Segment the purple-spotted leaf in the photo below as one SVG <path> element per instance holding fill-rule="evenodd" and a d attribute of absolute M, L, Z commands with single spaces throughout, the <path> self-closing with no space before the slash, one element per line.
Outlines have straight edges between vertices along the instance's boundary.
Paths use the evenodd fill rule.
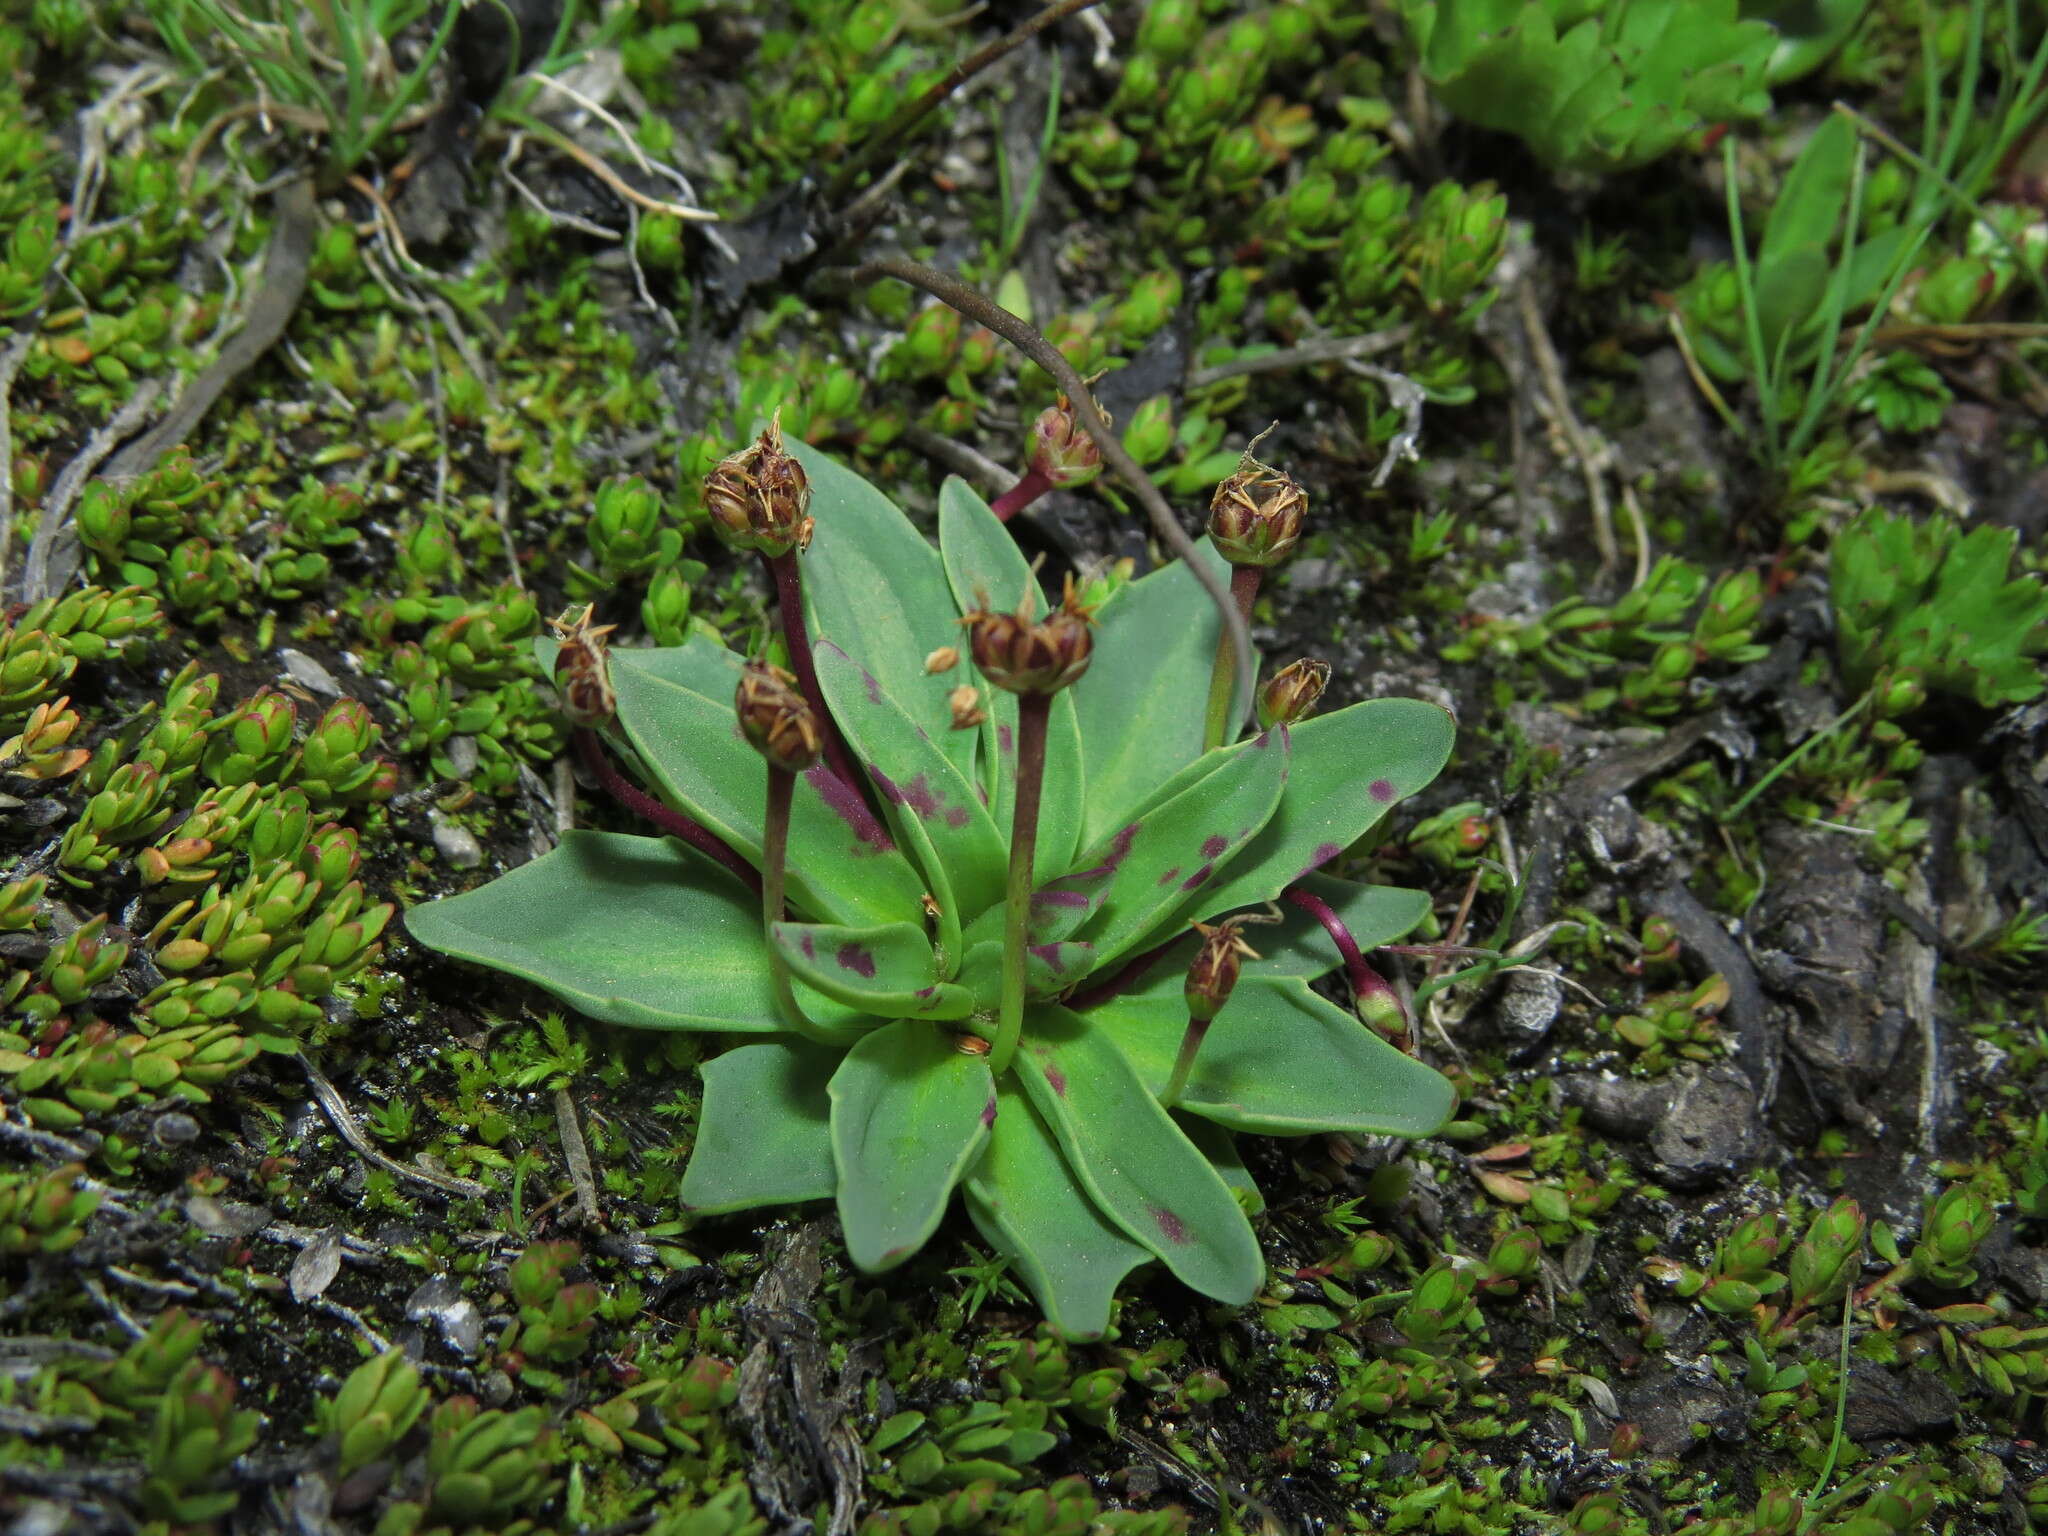
<path fill-rule="evenodd" d="M 1095 969 L 1093 947 L 1085 942 L 1068 941 L 1043 944 L 1031 943 L 1026 946 L 1026 994 L 1033 998 L 1053 996 L 1077 986 Z M 955 980 L 972 995 L 978 1008 L 992 1011 L 999 1003 L 1003 944 L 1000 938 L 980 941 L 968 950 Z"/>
<path fill-rule="evenodd" d="M 1193 1289 L 1234 1306 L 1250 1301 L 1264 1278 L 1265 1265 L 1249 1223 L 1221 1176 L 1172 1120 L 1118 1049 L 1108 1029 L 1056 1005 L 1041 1004 L 1030 1011 L 1016 1065 L 1020 1083 L 1057 1138 L 1070 1169 L 1101 1212 Z"/>
<path fill-rule="evenodd" d="M 699 1067 L 704 1093 L 692 1151 L 679 1192 L 680 1203 L 693 1214 L 711 1214 L 832 1197 L 836 1183 L 830 1140 L 828 1084 L 844 1053 L 787 1036 L 734 1048 Z"/>
<path fill-rule="evenodd" d="M 556 849 L 475 890 L 409 909 L 405 921 L 414 938 L 436 950 L 530 980 L 594 1020 L 645 1028 L 766 1033 L 784 1029 L 766 966 L 758 899 L 721 867 L 673 841 L 579 830 L 568 833 Z M 805 999 L 821 1023 L 853 1025 L 860 1015 L 821 999 Z"/>
<path fill-rule="evenodd" d="M 1115 1289 L 1127 1273 L 1153 1256 L 1111 1224 L 1077 1183 L 1053 1135 L 1026 1095 L 1007 1078 L 998 1088 L 998 1110 L 989 1146 L 965 1182 L 966 1206 L 976 1227 L 998 1252 L 1008 1257 L 1056 1330 L 1071 1340 L 1099 1338 L 1107 1329 Z"/>
<path fill-rule="evenodd" d="M 794 976 L 822 994 L 865 1012 L 885 1017 L 946 1019 L 966 1017 L 976 1006 L 969 991 L 938 976 L 936 952 L 922 930 L 912 924 L 887 924 L 861 928 L 787 922 L 773 924 L 772 937 Z"/>
<path fill-rule="evenodd" d="M 1430 899 L 1426 893 L 1398 887 L 1373 886 L 1318 874 L 1295 883 L 1333 908 L 1364 955 L 1407 936 L 1429 911 Z M 1260 957 L 1243 961 L 1243 976 L 1296 977 L 1311 981 L 1338 968 L 1343 960 L 1327 929 L 1316 917 L 1282 898 L 1280 923 L 1247 928 L 1245 935 Z M 1154 962 L 1159 974 L 1184 973 L 1201 941 L 1192 929 Z"/>
<path fill-rule="evenodd" d="M 881 690 L 877 678 L 830 641 L 822 640 L 813 648 L 820 686 L 855 755 L 931 880 L 931 891 L 942 913 L 944 947 L 957 950 L 958 928 L 1002 901 L 1008 847 L 973 786 L 924 730 Z"/>
<path fill-rule="evenodd" d="M 618 699 L 618 719 L 631 743 L 666 796 L 759 867 L 767 769 L 762 757 L 740 736 L 731 696 L 713 699 L 639 666 L 633 650 L 612 653 L 610 674 Z M 855 791 L 844 785 L 821 763 L 799 776 L 792 799 L 788 849 L 789 900 L 807 915 L 846 922 L 921 920 L 923 881 Z"/>
<path fill-rule="evenodd" d="M 837 1201 L 850 1257 L 862 1269 L 875 1272 L 891 1268 L 913 1255 L 938 1227 L 955 1185 L 981 1154 L 998 1111 L 995 1084 L 984 1058 L 957 1050 L 950 1033 L 923 1021 L 899 1020 L 865 1035 L 845 1056 L 830 1082 L 832 1153 L 838 1178 Z"/>
<path fill-rule="evenodd" d="M 1372 700 L 1305 721 L 1291 729 L 1293 753 L 1287 792 L 1256 838 L 1221 879 L 1190 895 L 1177 911 L 1177 921 L 1186 922 L 1275 899 L 1283 889 L 1324 864 L 1371 829 L 1394 804 L 1431 782 L 1450 758 L 1455 728 L 1448 711 L 1418 699 Z"/>
<path fill-rule="evenodd" d="M 1415 1137 L 1432 1134 L 1451 1115 L 1455 1093 L 1445 1077 L 1391 1045 L 1348 1013 L 1317 995 L 1299 978 L 1244 975 L 1206 1033 L 1180 1101 L 1182 1109 L 1239 1131 L 1282 1136 L 1330 1131 Z M 1188 1021 L 1179 973 L 1158 970 L 1143 987 L 1090 1009 L 1087 1015 L 1119 1048 L 1150 1093 L 1164 1091 Z"/>
<path fill-rule="evenodd" d="M 950 731 L 949 680 L 924 674 L 925 659 L 933 650 L 959 641 L 956 613 L 939 555 L 897 507 L 866 481 L 820 451 L 792 438 L 785 446 L 805 469 L 811 489 L 810 514 L 816 523 L 811 543 L 799 560 L 812 639 L 829 639 L 860 659 L 880 683 L 881 690 L 924 728 L 964 775 L 974 773 L 973 733 Z"/>
<path fill-rule="evenodd" d="M 1081 861 L 1089 882 L 1104 865 L 1111 871 L 1101 907 L 1080 932 L 1097 950 L 1097 966 L 1105 966 L 1157 932 L 1164 938 L 1174 914 L 1225 878 L 1233 860 L 1256 838 L 1281 801 L 1289 780 L 1289 732 L 1285 728 L 1261 734 L 1230 754 L 1214 772 L 1119 828 Z M 1055 893 L 1069 889 L 1070 882 L 1062 879 L 1048 888 Z"/>
<path fill-rule="evenodd" d="M 1204 723 L 1201 700 L 1215 655 L 1222 622 L 1187 564 L 1177 561 L 1119 590 L 1099 611 L 1091 669 L 1072 688 L 1087 776 L 1086 810 L 1081 847 L 1093 847 L 1130 821 L 1157 788 L 1202 754 Z M 1227 583 L 1231 571 L 1205 538 L 1197 542 L 1198 557 Z"/>
<path fill-rule="evenodd" d="M 986 603 L 1012 611 L 1027 596 L 1035 618 L 1046 610 L 1043 592 L 1011 533 L 973 489 L 956 477 L 947 478 L 939 497 L 940 552 L 955 602 L 963 614 Z M 1056 694 L 1047 719 L 1048 742 L 1034 858 L 1035 874 L 1041 882 L 1066 870 L 1080 839 L 1084 804 L 1083 757 L 1072 689 Z M 993 814 L 1007 844 L 1013 813 L 1017 711 L 1016 696 L 984 685 L 983 694 L 989 720 L 981 727 L 977 752 L 981 779 Z M 974 678 L 971 667 L 946 675 L 947 683 Z"/>

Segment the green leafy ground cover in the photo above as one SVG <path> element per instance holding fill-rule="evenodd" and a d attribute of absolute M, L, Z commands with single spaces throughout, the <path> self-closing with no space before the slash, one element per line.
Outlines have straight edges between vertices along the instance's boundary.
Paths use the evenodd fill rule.
<path fill-rule="evenodd" d="M 787 8 L 666 2 L 604 19 L 536 17 L 523 57 L 431 7 L 333 6 L 298 28 L 263 10 L 39 1 L 0 20 L 0 359 L 7 412 L 0 715 L 0 1509 L 34 1529 L 1152 1531 L 2017 1532 L 2048 1517 L 2048 1062 L 2041 686 L 2040 18 L 2017 7 L 1882 0 L 1829 60 L 1711 146 L 1690 123 L 1646 170 L 1570 181 L 1427 92 L 1408 16 L 1347 5 L 1107 7 L 1107 39 L 1062 20 L 915 125 L 898 107 L 1020 16 L 829 0 Z M 764 641 L 771 594 L 708 536 L 700 478 L 770 413 L 935 525 L 946 473 L 1007 490 L 1051 381 L 950 307 L 829 272 L 886 248 L 930 258 L 1028 315 L 1097 386 L 1132 449 L 1191 526 L 1252 435 L 1311 490 L 1310 532 L 1253 611 L 1263 651 L 1332 662 L 1331 704 L 1419 695 L 1459 715 L 1453 765 L 1338 870 L 1433 896 L 1420 947 L 1375 958 L 1410 1000 L 1416 1050 L 1459 1088 L 1456 1117 L 1431 1141 L 1243 1139 L 1266 1272 L 1249 1306 L 1219 1307 L 1141 1271 L 1101 1343 L 1065 1343 L 957 1214 L 906 1266 L 875 1278 L 851 1268 L 825 1204 L 790 1219 L 690 1218 L 677 1194 L 698 1124 L 704 1037 L 614 1030 L 410 943 L 394 914 L 540 856 L 572 826 L 641 830 L 566 767 L 567 732 L 531 650 L 544 616 L 592 600 L 626 645 Z M 1019 542 L 1108 585 L 1156 559 L 1130 493 L 1108 476 L 1019 517 Z M 195 382 L 273 318 L 282 332 L 189 419 Z M 1553 114 L 1521 138 L 1539 147 L 1613 138 Z M 1415 424 L 1421 459 L 1381 466 Z"/>

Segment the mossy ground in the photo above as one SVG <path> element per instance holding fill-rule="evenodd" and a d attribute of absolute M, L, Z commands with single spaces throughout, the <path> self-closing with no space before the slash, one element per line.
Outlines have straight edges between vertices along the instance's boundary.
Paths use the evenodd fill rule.
<path fill-rule="evenodd" d="M 2017 1531 L 2048 1513 L 2048 1142 L 2038 714 L 1948 702 L 1842 727 L 1748 803 L 1766 770 L 1855 701 L 1828 642 L 1829 547 L 1855 506 L 1966 502 L 2042 560 L 2039 340 L 1966 327 L 1927 349 L 1945 405 L 1913 430 L 1845 409 L 1803 461 L 1766 476 L 1698 400 L 1658 307 L 1725 228 L 1713 156 L 1691 152 L 1598 191 L 1561 191 L 1511 143 L 1433 120 L 1405 79 L 1398 26 L 1352 5 L 1153 7 L 1047 32 L 909 136 L 902 175 L 862 202 L 822 185 L 907 94 L 1016 17 L 816 0 L 789 8 L 654 0 L 580 80 L 689 185 L 639 170 L 623 137 L 544 94 L 527 108 L 549 131 L 458 108 L 336 167 L 318 127 L 248 115 L 244 78 L 181 79 L 138 14 L 50 2 L 0 25 L 0 170 L 12 489 L 0 734 L 39 729 L 7 766 L 0 907 L 0 1507 L 24 1529 L 659 1529 L 1498 1531 Z M 848 1270 L 826 1211 L 691 1224 L 676 1209 L 706 1043 L 561 1020 L 538 993 L 418 950 L 384 911 L 474 885 L 580 822 L 625 826 L 562 767 L 563 732 L 527 651 L 542 616 L 591 598 L 632 644 L 709 625 L 743 648 L 764 633 L 762 586 L 705 534 L 700 474 L 771 409 L 924 514 L 951 468 L 1002 487 L 1049 385 L 985 334 L 888 286 L 848 295 L 823 270 L 875 247 L 910 248 L 1032 312 L 1100 388 L 1190 518 L 1251 435 L 1312 490 L 1314 531 L 1256 614 L 1266 653 L 1335 663 L 1332 701 L 1415 692 L 1457 709 L 1458 758 L 1349 868 L 1436 893 L 1431 939 L 1474 950 L 1381 957 L 1417 1001 L 1417 1048 L 1461 1086 L 1459 1118 L 1428 1143 L 1249 1142 L 1272 1278 L 1255 1306 L 1219 1311 L 1155 1275 L 1129 1286 L 1110 1342 L 1061 1345 L 962 1222 L 882 1280 Z M 92 478 L 209 363 L 236 316 L 260 310 L 282 179 L 311 164 L 320 178 L 306 288 L 282 335 L 163 463 Z M 1778 130 L 1740 130 L 1759 190 L 1834 93 L 1913 138 L 1918 7 L 1886 0 L 1827 74 L 1781 97 Z M 437 1408 L 344 1474 L 340 1384 L 388 1343 L 413 1356 Z M 1019 521 L 1054 565 L 1151 556 L 1122 492 L 1102 482 Z M 1403 414 L 1363 362 L 1427 385 L 1418 463 L 1373 483 Z M 804 195 L 720 238 L 617 193 L 741 214 L 795 185 Z M 30 556 L 69 520 L 81 534 L 75 580 L 29 592 Z M 1855 1277 L 1846 1391 L 1837 1365 L 1843 1272 Z M 655 494 L 603 512 L 599 489 L 625 474 Z M 2023 287 L 1989 319 L 2042 319 Z M 1319 342 L 1378 337 L 1334 363 Z"/>

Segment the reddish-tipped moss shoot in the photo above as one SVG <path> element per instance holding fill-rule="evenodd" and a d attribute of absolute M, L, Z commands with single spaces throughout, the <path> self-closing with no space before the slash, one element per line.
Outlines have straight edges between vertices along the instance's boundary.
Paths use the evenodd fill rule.
<path fill-rule="evenodd" d="M 1307 512 L 1307 494 L 1291 477 L 1258 461 L 1247 448 L 1238 468 L 1219 485 L 1212 500 L 1208 532 L 1217 551 L 1232 565 L 1231 595 L 1240 614 L 1248 621 L 1266 568 L 1279 563 L 1292 553 L 1301 536 Z M 1234 659 L 1227 634 L 1220 639 L 1212 674 L 1205 728 L 1205 749 L 1223 745 L 1229 721 Z"/>
<path fill-rule="evenodd" d="M 752 662 L 744 669 L 736 691 L 735 706 L 742 733 L 767 762 L 767 790 L 762 853 L 762 913 L 773 984 L 778 1004 L 790 1028 L 818 1040 L 831 1037 L 805 1014 L 795 997 L 783 957 L 773 938 L 773 928 L 783 920 L 789 823 L 796 776 L 818 762 L 823 746 L 819 720 L 789 673 L 764 663 Z"/>
<path fill-rule="evenodd" d="M 1189 1019 L 1179 1052 L 1160 1102 L 1170 1108 L 1179 1102 L 1208 1027 L 1230 999 L 1244 958 L 1260 958 L 1243 940 L 1238 923 L 1230 921 L 1214 926 L 1194 924 L 1203 939 L 1187 974 L 1184 990 Z"/>
<path fill-rule="evenodd" d="M 1009 1067 L 1021 1035 L 1026 970 L 1025 961 L 1038 814 L 1044 766 L 1046 722 L 1053 694 L 1077 680 L 1089 668 L 1093 639 L 1088 609 L 1079 603 L 1070 577 L 1060 607 L 1036 620 L 1028 591 L 1015 613 L 993 612 L 984 607 L 963 617 L 974 662 L 990 683 L 1018 696 L 1017 766 L 1005 909 L 1005 941 L 998 1027 L 989 1065 L 998 1075 Z"/>

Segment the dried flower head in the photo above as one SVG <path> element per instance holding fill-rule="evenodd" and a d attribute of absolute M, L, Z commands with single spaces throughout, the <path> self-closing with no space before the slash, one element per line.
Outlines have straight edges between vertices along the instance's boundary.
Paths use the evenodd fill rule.
<path fill-rule="evenodd" d="M 1184 993 L 1191 1020 L 1204 1025 L 1214 1019 L 1228 1001 L 1236 984 L 1243 959 L 1260 957 L 1242 938 L 1239 924 L 1235 920 L 1216 925 L 1193 924 L 1203 940 L 1187 973 Z"/>
<path fill-rule="evenodd" d="M 936 675 L 949 671 L 958 664 L 960 658 L 958 648 L 951 646 L 943 646 L 933 649 L 927 656 L 924 663 L 924 670 L 927 675 Z"/>
<path fill-rule="evenodd" d="M 951 729 L 957 730 L 970 729 L 985 723 L 988 718 L 986 710 L 981 707 L 981 691 L 971 684 L 963 684 L 949 692 L 948 703 L 951 714 Z"/>
<path fill-rule="evenodd" d="M 1278 725 L 1294 725 L 1314 712 L 1332 673 L 1329 664 L 1315 658 L 1300 658 L 1282 669 L 1262 687 L 1257 698 L 1257 716 L 1262 729 L 1270 729 Z"/>
<path fill-rule="evenodd" d="M 1301 536 L 1307 509 L 1306 491 L 1289 476 L 1258 461 L 1248 448 L 1237 469 L 1219 485 L 1212 499 L 1209 533 L 1217 549 L 1232 565 L 1265 567 L 1277 564 L 1290 554 Z"/>
<path fill-rule="evenodd" d="M 752 661 L 743 670 L 734 702 L 744 736 L 775 767 L 794 774 L 815 765 L 824 747 L 819 722 L 792 675 L 770 664 Z"/>
<path fill-rule="evenodd" d="M 570 611 L 548 623 L 563 640 L 555 661 L 554 677 L 563 713 L 575 726 L 596 729 L 609 725 L 616 711 L 616 696 L 609 679 L 607 638 L 616 627 L 592 625 L 593 608 L 587 604 L 580 612 Z"/>
<path fill-rule="evenodd" d="M 1012 693 L 1036 695 L 1053 694 L 1085 674 L 1092 654 L 1091 611 L 1079 601 L 1070 575 L 1060 605 L 1041 619 L 1031 617 L 1032 605 L 1028 591 L 1014 613 L 995 612 L 983 607 L 964 616 L 960 622 L 968 629 L 974 662 L 991 683 Z"/>
<path fill-rule="evenodd" d="M 806 515 L 811 493 L 802 464 L 783 450 L 778 414 L 756 442 L 721 461 L 705 479 L 705 500 L 714 528 L 727 544 L 739 550 L 755 550 L 773 558 L 808 545 L 814 522 Z"/>
<path fill-rule="evenodd" d="M 1042 410 L 1032 426 L 1028 446 L 1028 461 L 1054 488 L 1069 489 L 1085 485 L 1101 474 L 1101 455 L 1095 440 L 1076 420 L 1070 400 L 1063 392 L 1055 405 Z M 1103 413 L 1105 425 L 1113 425 L 1107 413 Z"/>

